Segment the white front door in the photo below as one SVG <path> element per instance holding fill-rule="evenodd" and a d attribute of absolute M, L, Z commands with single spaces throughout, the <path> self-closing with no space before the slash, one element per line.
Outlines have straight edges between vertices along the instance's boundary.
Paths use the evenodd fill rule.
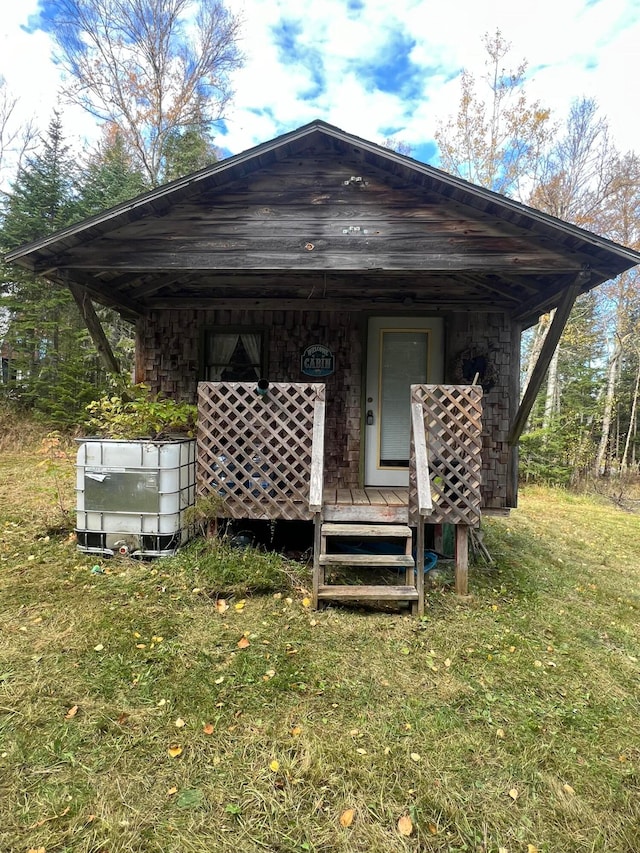
<path fill-rule="evenodd" d="M 425 383 L 439 383 L 443 381 L 443 322 L 441 318 L 378 317 L 369 319 L 368 332 L 365 407 L 365 486 L 407 486 L 410 439 L 410 385 Z"/>

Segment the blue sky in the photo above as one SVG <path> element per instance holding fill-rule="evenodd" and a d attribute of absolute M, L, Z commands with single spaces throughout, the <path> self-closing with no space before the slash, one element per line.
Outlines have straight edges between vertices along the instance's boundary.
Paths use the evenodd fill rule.
<path fill-rule="evenodd" d="M 551 108 L 557 121 L 563 121 L 572 100 L 583 95 L 595 97 L 610 122 L 613 138 L 621 149 L 639 148 L 636 138 L 640 128 L 636 82 L 640 40 L 640 0 L 539 0 L 534 4 L 502 0 L 258 0 L 229 0 L 230 7 L 245 18 L 243 46 L 248 62 L 235 78 L 236 98 L 216 142 L 233 154 L 318 118 L 364 138 L 379 142 L 390 136 L 411 144 L 413 157 L 438 165 L 433 135 L 438 124 L 456 111 L 462 68 L 481 76 L 485 57 L 481 36 L 498 28 L 512 45 L 512 65 L 526 58 L 529 68 L 528 94 Z M 4 3 L 0 30 L 0 73 L 20 100 L 22 115 L 36 114 L 44 127 L 57 100 L 59 72 L 51 58 L 51 43 L 44 32 L 26 28 L 38 0 Z M 81 146 L 97 135 L 91 119 L 78 109 L 64 108 L 66 134 Z"/>

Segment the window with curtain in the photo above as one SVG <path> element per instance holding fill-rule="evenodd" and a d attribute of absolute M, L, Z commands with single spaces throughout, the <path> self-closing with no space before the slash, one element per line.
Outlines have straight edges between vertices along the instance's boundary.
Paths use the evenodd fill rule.
<path fill-rule="evenodd" d="M 231 330 L 222 328 L 207 330 L 205 338 L 205 352 L 204 375 L 207 381 L 250 381 L 261 378 L 265 369 L 265 333 L 260 330 Z"/>

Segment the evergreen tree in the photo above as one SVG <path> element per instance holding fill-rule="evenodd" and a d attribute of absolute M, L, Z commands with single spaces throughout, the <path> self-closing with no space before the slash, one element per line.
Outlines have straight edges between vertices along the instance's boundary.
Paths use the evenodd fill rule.
<path fill-rule="evenodd" d="M 92 345 L 70 294 L 64 287 L 48 282 L 16 267 L 1 269 L 2 304 L 8 317 L 3 344 L 7 366 L 1 392 L 16 403 L 42 415 L 55 425 L 72 425 L 88 401 L 95 397 L 96 387 L 102 380 Z M 41 238 L 71 223 L 81 213 L 77 193 L 77 168 L 64 139 L 59 115 L 54 113 L 38 153 L 28 159 L 19 171 L 2 210 L 2 253 L 25 243 Z"/>

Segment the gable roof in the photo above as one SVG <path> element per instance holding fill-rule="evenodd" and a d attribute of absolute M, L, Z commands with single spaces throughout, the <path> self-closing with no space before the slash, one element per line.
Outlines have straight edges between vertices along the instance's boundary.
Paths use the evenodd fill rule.
<path fill-rule="evenodd" d="M 249 276 L 286 270 L 289 277 L 340 273 L 348 288 L 349 276 L 374 282 L 383 277 L 401 291 L 409 279 L 424 282 L 442 279 L 445 291 L 455 278 L 473 302 L 483 293 L 511 312 L 526 324 L 559 303 L 565 289 L 582 270 L 583 292 L 640 263 L 640 253 L 438 169 L 355 136 L 319 120 L 139 196 L 102 213 L 9 252 L 5 258 L 55 281 L 79 284 L 95 299 L 133 316 L 151 308 L 177 304 L 180 293 L 185 299 L 208 281 L 216 295 L 245 294 Z M 353 226 L 357 232 L 367 234 L 367 251 L 353 241 L 349 226 L 340 221 L 322 245 L 308 242 L 258 260 L 254 250 L 262 237 L 259 206 L 269 194 L 254 188 L 272 174 L 297 186 L 299 165 L 320 154 L 339 165 L 344 192 L 359 189 L 358 205 L 377 193 L 376 217 L 387 195 L 395 207 L 404 198 L 417 214 L 395 224 L 399 252 L 379 251 L 386 233 Z M 243 253 L 233 258 L 228 251 L 202 253 L 181 248 L 174 238 L 190 239 L 188 220 L 205 219 L 214 205 L 223 209 L 233 191 L 244 200 Z M 345 199 L 339 197 L 335 172 L 329 194 L 321 179 L 310 180 L 295 200 L 314 216 L 343 215 Z M 450 221 L 436 246 L 427 243 L 433 229 L 427 222 L 417 221 L 428 204 L 446 212 Z M 228 234 L 228 226 L 207 221 L 208 240 Z M 316 229 L 326 236 L 326 222 Z M 371 176 L 371 192 L 367 193 L 367 175 Z M 310 255 L 309 246 L 323 250 Z"/>

